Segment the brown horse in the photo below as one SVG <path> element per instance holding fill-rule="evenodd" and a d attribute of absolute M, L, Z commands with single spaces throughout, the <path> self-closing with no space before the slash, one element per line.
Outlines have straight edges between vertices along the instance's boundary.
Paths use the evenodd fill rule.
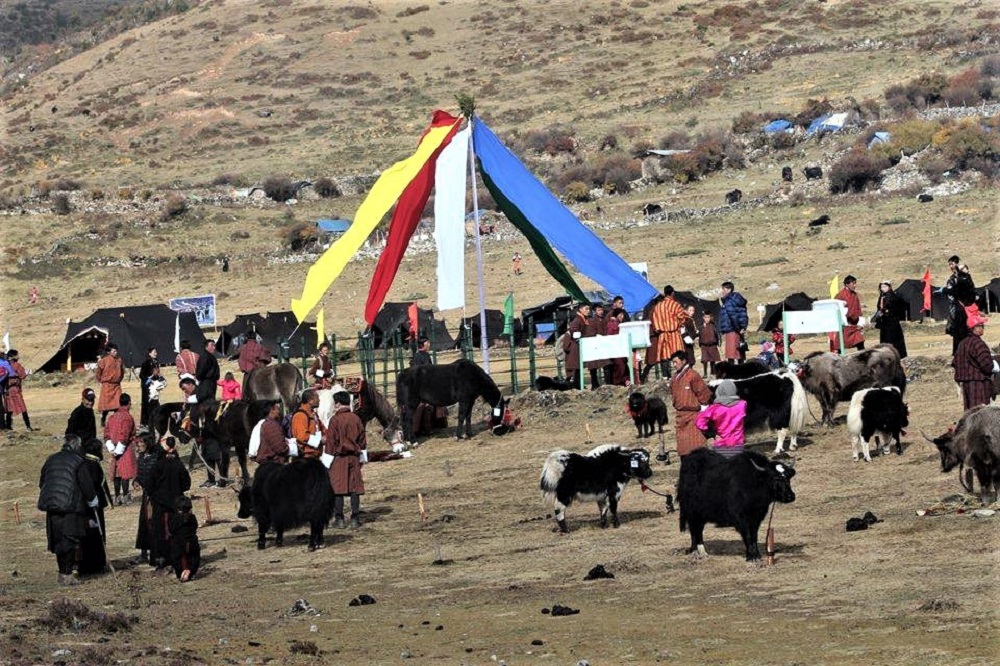
<path fill-rule="evenodd" d="M 290 363 L 278 363 L 253 370 L 244 377 L 243 388 L 243 398 L 248 401 L 267 400 L 281 400 L 284 407 L 284 413 L 292 413 L 298 408 L 301 393 L 306 387 L 301 373 L 297 367 Z"/>

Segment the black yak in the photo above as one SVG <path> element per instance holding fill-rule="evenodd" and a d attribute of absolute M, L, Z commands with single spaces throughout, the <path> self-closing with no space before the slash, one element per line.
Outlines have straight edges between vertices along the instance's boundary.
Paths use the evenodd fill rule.
<path fill-rule="evenodd" d="M 794 469 L 784 464 L 771 461 L 759 453 L 746 451 L 730 459 L 710 449 L 702 448 L 692 452 L 682 459 L 678 487 L 678 500 L 680 504 L 680 531 L 690 530 L 691 540 L 690 551 L 705 555 L 703 536 L 705 524 L 712 523 L 719 527 L 735 527 L 743 539 L 747 561 L 759 560 L 758 532 L 761 524 L 773 502 L 791 503 L 796 498 L 789 482 L 795 473 Z"/>
<path fill-rule="evenodd" d="M 734 189 L 725 195 L 726 205 L 732 205 L 740 202 L 743 195 L 742 191 L 738 189 Z"/>
<path fill-rule="evenodd" d="M 939 437 L 930 441 L 936 445 L 940 455 L 942 472 L 948 472 L 960 465 L 960 482 L 969 493 L 973 491 L 971 476 L 974 472 L 980 483 L 980 498 L 983 504 L 989 504 L 996 500 L 1000 484 L 1000 404 L 976 406 L 968 410 L 955 426 Z M 968 467 L 967 478 L 963 478 L 963 470 Z"/>
<path fill-rule="evenodd" d="M 808 223 L 808 227 L 816 227 L 826 225 L 830 222 L 830 218 L 828 214 L 824 214 Z"/>
<path fill-rule="evenodd" d="M 793 172 L 791 166 L 784 166 L 781 172 L 782 180 L 786 182 L 793 182 Z"/>
<path fill-rule="evenodd" d="M 334 512 L 334 497 L 327 469 L 319 460 L 302 460 L 283 465 L 271 462 L 263 463 L 256 471 L 252 484 L 240 489 L 238 516 L 242 518 L 254 517 L 258 526 L 257 549 L 264 549 L 266 533 L 272 528 L 276 531 L 275 546 L 283 546 L 284 530 L 306 524 L 310 524 L 309 551 L 324 547 L 323 533 Z"/>
<path fill-rule="evenodd" d="M 822 167 L 815 166 L 817 167 L 806 167 L 802 170 L 807 180 L 822 179 L 823 175 Z"/>

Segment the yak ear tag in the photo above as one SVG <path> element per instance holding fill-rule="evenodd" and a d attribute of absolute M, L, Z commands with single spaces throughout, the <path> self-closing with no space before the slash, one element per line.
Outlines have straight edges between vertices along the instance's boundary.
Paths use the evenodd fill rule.
<path fill-rule="evenodd" d="M 493 408 L 493 415 L 497 417 L 501 416 L 501 408 L 502 407 L 498 406 Z"/>
<path fill-rule="evenodd" d="M 775 467 L 779 474 L 780 474 L 784 475 L 785 471 L 785 470 L 784 466 L 779 463 Z"/>
<path fill-rule="evenodd" d="M 632 458 L 630 462 L 630 466 L 634 469 L 639 467 L 639 463 L 637 459 L 633 458 Z"/>

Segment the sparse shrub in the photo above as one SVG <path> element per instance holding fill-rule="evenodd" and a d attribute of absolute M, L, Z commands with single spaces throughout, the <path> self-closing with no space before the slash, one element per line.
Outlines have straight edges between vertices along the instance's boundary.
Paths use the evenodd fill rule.
<path fill-rule="evenodd" d="M 230 235 L 230 240 L 234 241 L 237 240 L 245 240 L 250 238 L 249 232 L 242 230 L 237 230 Z"/>
<path fill-rule="evenodd" d="M 68 195 L 62 193 L 55 195 L 52 199 L 53 213 L 57 215 L 66 215 L 70 213 L 71 209 Z"/>
<path fill-rule="evenodd" d="M 831 193 L 863 192 L 870 186 L 876 187 L 880 184 L 882 171 L 890 166 L 889 161 L 862 150 L 854 149 L 847 154 L 831 167 L 829 176 Z"/>
<path fill-rule="evenodd" d="M 666 150 L 673 150 L 690 149 L 695 141 L 686 132 L 678 131 L 674 131 L 660 138 L 658 142 L 658 148 Z"/>
<path fill-rule="evenodd" d="M 262 187 L 267 197 L 278 202 L 284 202 L 294 197 L 294 191 L 292 182 L 288 177 L 275 175 L 269 177 L 263 182 Z"/>
<path fill-rule="evenodd" d="M 229 173 L 221 174 L 212 179 L 211 185 L 216 186 L 222 186 L 226 185 L 237 186 L 246 186 L 247 180 L 242 174 Z"/>
<path fill-rule="evenodd" d="M 682 184 L 691 182 L 699 178 L 700 173 L 697 156 L 692 153 L 685 153 L 668 156 L 665 159 L 666 166 L 675 181 Z"/>
<path fill-rule="evenodd" d="M 314 182 L 314 189 L 320 197 L 327 198 L 334 198 L 342 196 L 340 189 L 334 181 L 326 177 L 321 177 Z"/>
<path fill-rule="evenodd" d="M 969 160 L 977 158 L 993 161 L 1000 160 L 1000 141 L 995 132 L 986 132 L 975 120 L 968 120 L 957 123 L 944 124 L 932 138 L 932 145 L 940 149 L 942 157 L 959 170 L 965 170 L 969 168 Z"/>
<path fill-rule="evenodd" d="M 789 132 L 779 131 L 768 136 L 768 142 L 773 150 L 782 150 L 792 148 L 796 145 L 797 140 L 794 134 Z"/>
<path fill-rule="evenodd" d="M 417 5 L 415 6 L 408 7 L 396 13 L 396 18 L 403 18 L 430 10 L 428 5 Z"/>
<path fill-rule="evenodd" d="M 149 201 L 153 196 L 153 191 L 150 189 L 142 189 L 139 194 L 139 198 L 143 201 Z"/>
<path fill-rule="evenodd" d="M 688 256 L 693 256 L 705 253 L 707 250 L 700 248 L 689 248 L 677 250 L 667 251 L 664 258 L 678 258 Z"/>
<path fill-rule="evenodd" d="M 886 128 L 891 134 L 891 139 L 889 143 L 875 145 L 870 153 L 890 160 L 898 163 L 900 153 L 910 156 L 925 149 L 931 142 L 934 134 L 938 127 L 938 123 L 932 121 L 916 120 L 909 120 Z"/>
<path fill-rule="evenodd" d="M 99 188 L 91 188 L 88 193 L 89 198 L 93 201 L 104 200 L 105 196 L 103 189 Z"/>
<path fill-rule="evenodd" d="M 631 147 L 630 153 L 636 158 L 641 158 L 646 156 L 649 150 L 653 149 L 654 145 L 651 141 L 644 139 L 640 139 Z"/>
<path fill-rule="evenodd" d="M 166 220 L 183 215 L 188 209 L 188 203 L 183 194 L 177 193 L 170 193 L 163 202 L 162 211 L 162 219 Z"/>
<path fill-rule="evenodd" d="M 411 57 L 417 60 L 425 60 L 431 56 L 431 52 L 427 50 L 421 50 L 419 51 L 415 51 L 408 53 Z"/>
<path fill-rule="evenodd" d="M 897 108 L 903 98 L 909 107 L 922 109 L 935 104 L 941 100 L 942 93 L 948 88 L 948 79 L 941 73 L 931 73 L 921 75 L 906 83 L 889 86 L 884 93 L 887 100 L 896 111 L 902 111 L 906 108 Z"/>
<path fill-rule="evenodd" d="M 575 153 L 577 146 L 574 129 L 569 126 L 558 124 L 539 130 L 529 130 L 524 137 L 524 143 L 527 148 L 537 153 L 552 155 L 559 153 Z"/>
<path fill-rule="evenodd" d="M 77 191 L 82 189 L 82 184 L 78 181 L 66 178 L 59 178 L 53 185 L 53 189 L 63 191 Z"/>
<path fill-rule="evenodd" d="M 728 141 L 724 147 L 724 163 L 731 168 L 736 169 L 742 169 L 746 167 L 747 163 L 745 154 L 741 145 L 734 141 Z"/>
<path fill-rule="evenodd" d="M 794 116 L 792 120 L 793 124 L 803 127 L 807 127 L 815 119 L 825 114 L 832 112 L 833 108 L 832 104 L 825 98 L 822 100 L 808 99 L 802 111 Z"/>
<path fill-rule="evenodd" d="M 40 198 L 48 198 L 54 187 L 52 182 L 47 180 L 43 180 L 36 183 L 35 190 Z"/>
<path fill-rule="evenodd" d="M 779 257 L 762 259 L 748 261 L 740 264 L 741 267 L 755 267 L 785 263 L 789 262 L 787 258 L 783 256 Z"/>
<path fill-rule="evenodd" d="M 130 187 L 119 187 L 117 190 L 116 195 L 119 200 L 130 200 L 134 197 L 134 193 Z"/>
<path fill-rule="evenodd" d="M 600 144 L 600 150 L 612 149 L 616 149 L 618 146 L 618 141 L 617 137 L 613 134 L 607 134 L 602 140 Z"/>
<path fill-rule="evenodd" d="M 299 222 L 285 227 L 281 230 L 280 235 L 291 251 L 300 251 L 317 243 L 318 239 L 315 225 Z"/>
<path fill-rule="evenodd" d="M 591 200 L 590 192 L 590 188 L 584 183 L 580 181 L 573 181 L 568 183 L 563 190 L 563 194 L 566 199 L 575 202 L 585 202 Z"/>
<path fill-rule="evenodd" d="M 57 599 L 49 605 L 47 616 L 38 619 L 37 623 L 44 628 L 53 633 L 60 633 L 66 631 L 72 631 L 77 632 L 84 629 L 91 629 L 103 633 L 117 633 L 131 630 L 132 626 L 138 623 L 138 617 L 121 613 L 115 613 L 111 614 L 93 610 L 80 601 L 65 599 Z"/>
<path fill-rule="evenodd" d="M 939 154 L 935 154 L 923 156 L 919 163 L 919 169 L 921 173 L 929 179 L 932 184 L 939 184 L 945 179 L 945 175 L 950 171 L 951 165 L 949 161 L 945 159 Z"/>
<path fill-rule="evenodd" d="M 908 224 L 909 220 L 905 217 L 897 216 L 881 222 L 880 224 L 884 226 L 903 224 Z"/>
<path fill-rule="evenodd" d="M 699 122 L 698 116 L 692 115 L 685 121 L 684 125 L 689 128 L 693 128 L 697 126 Z"/>
<path fill-rule="evenodd" d="M 993 55 L 983 58 L 979 70 L 983 77 L 1000 77 L 1000 55 Z"/>
<path fill-rule="evenodd" d="M 841 250 L 849 248 L 842 242 L 838 241 L 838 242 L 828 245 L 826 249 L 830 251 Z"/>

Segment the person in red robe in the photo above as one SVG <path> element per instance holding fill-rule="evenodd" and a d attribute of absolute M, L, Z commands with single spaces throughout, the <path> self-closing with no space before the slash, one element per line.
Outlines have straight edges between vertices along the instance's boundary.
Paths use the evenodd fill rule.
<path fill-rule="evenodd" d="M 122 359 L 119 357 L 117 345 L 110 343 L 106 346 L 107 354 L 98 363 L 95 373 L 96 378 L 100 385 L 100 391 L 97 408 L 101 413 L 101 426 L 105 425 L 109 413 L 118 409 L 122 390 L 121 383 L 124 377 L 124 367 Z"/>
<path fill-rule="evenodd" d="M 843 328 L 844 344 L 845 348 L 852 348 L 860 351 L 864 349 L 864 340 L 863 328 L 860 324 L 860 319 L 863 313 L 860 299 L 856 291 L 857 285 L 857 279 L 852 275 L 848 275 L 844 280 L 844 286 L 838 293 L 835 298 L 846 303 L 847 307 L 847 323 Z M 836 333 L 831 333 L 829 337 L 830 341 L 830 348 L 832 352 L 839 353 L 839 339 Z"/>
<path fill-rule="evenodd" d="M 114 503 L 120 506 L 123 502 L 122 495 L 124 492 L 124 503 L 131 503 L 131 481 L 137 475 L 137 461 L 135 450 L 138 438 L 134 419 L 130 413 L 131 399 L 128 393 L 120 395 L 119 407 L 107 421 L 104 431 L 105 445 L 109 452 L 108 477 L 114 479 Z"/>

